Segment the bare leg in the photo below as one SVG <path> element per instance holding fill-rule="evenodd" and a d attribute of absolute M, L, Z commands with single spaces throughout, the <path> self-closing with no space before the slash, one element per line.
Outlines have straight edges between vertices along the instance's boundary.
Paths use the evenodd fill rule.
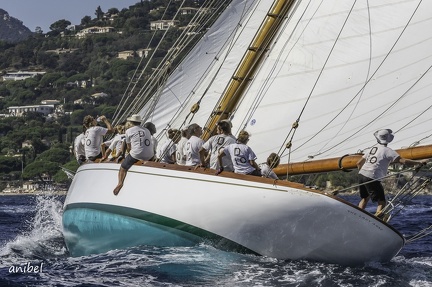
<path fill-rule="evenodd" d="M 127 171 L 127 170 L 121 167 L 120 168 L 118 175 L 118 184 L 113 191 L 114 195 L 117 195 L 120 191 L 123 185 L 125 177 L 126 177 Z"/>
<path fill-rule="evenodd" d="M 375 215 L 378 216 L 381 212 L 386 204 L 386 203 L 385 199 L 384 201 L 378 201 L 378 204 L 377 209 Z"/>
<path fill-rule="evenodd" d="M 366 198 L 362 198 L 358 205 L 359 208 L 364 209 L 365 209 L 370 198 L 370 196 Z"/>

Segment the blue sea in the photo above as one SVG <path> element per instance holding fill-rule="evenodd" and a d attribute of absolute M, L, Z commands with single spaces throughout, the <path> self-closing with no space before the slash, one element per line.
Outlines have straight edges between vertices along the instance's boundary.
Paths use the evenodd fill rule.
<path fill-rule="evenodd" d="M 407 245 L 394 259 L 385 263 L 371 263 L 364 266 L 350 267 L 306 261 L 291 261 L 222 251 L 205 244 L 182 248 L 161 248 L 142 246 L 121 250 L 115 250 L 102 254 L 80 257 L 70 257 L 63 240 L 61 223 L 63 196 L 47 195 L 12 195 L 0 197 L 0 286 L 197 286 L 353 286 L 432 286 L 432 234 Z M 432 196 L 419 196 L 403 210 L 402 214 L 393 220 L 392 224 L 404 234 L 410 236 L 432 224 Z M 344 197 L 352 202 L 357 202 L 358 198 L 354 196 Z M 370 205 L 370 211 L 374 210 L 376 206 Z"/>

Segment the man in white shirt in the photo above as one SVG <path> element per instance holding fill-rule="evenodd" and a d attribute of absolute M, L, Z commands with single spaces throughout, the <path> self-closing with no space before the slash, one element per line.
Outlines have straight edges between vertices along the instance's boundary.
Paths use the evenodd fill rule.
<path fill-rule="evenodd" d="M 142 126 L 145 128 L 149 130 L 151 134 L 151 138 L 153 143 L 154 154 L 156 155 L 157 151 L 158 142 L 154 135 L 157 131 L 155 125 L 151 122 L 147 122 Z"/>
<path fill-rule="evenodd" d="M 202 134 L 202 129 L 198 124 L 194 123 L 195 124 L 191 124 L 188 128 L 188 133 L 190 137 L 186 144 L 186 166 L 196 166 L 200 164 L 200 156 L 199 151 L 204 143 L 204 142 L 200 137 Z"/>
<path fill-rule="evenodd" d="M 176 156 L 176 163 L 179 165 L 185 165 L 186 163 L 186 155 L 185 150 L 186 144 L 189 138 L 187 130 L 187 128 L 181 130 L 181 138 L 177 145 Z"/>
<path fill-rule="evenodd" d="M 224 148 L 224 150 L 219 153 L 218 158 L 219 163 L 220 167 L 218 171 L 218 175 L 223 169 L 222 157 L 226 156 L 230 157 L 232 161 L 235 173 L 243 174 L 248 175 L 261 176 L 261 171 L 255 161 L 256 159 L 256 155 L 249 146 L 246 145 L 249 140 L 249 133 L 246 131 L 241 131 L 237 138 L 237 142 L 229 145 Z"/>
<path fill-rule="evenodd" d="M 151 134 L 149 130 L 145 128 L 139 127 L 142 121 L 140 115 L 135 114 L 130 117 L 126 120 L 131 123 L 132 127 L 128 128 L 125 133 L 125 140 L 129 153 L 121 164 L 118 176 L 118 184 L 113 191 L 114 195 L 118 195 L 118 194 L 123 186 L 126 175 L 131 166 L 140 160 L 144 161 L 151 160 L 154 156 L 154 152 L 153 143 L 151 139 Z"/>
<path fill-rule="evenodd" d="M 221 121 L 217 123 L 217 135 L 211 137 L 208 141 L 204 143 L 199 152 L 200 156 L 201 166 L 206 167 L 207 166 L 205 161 L 206 153 L 209 152 L 210 154 L 210 162 L 209 167 L 213 169 L 218 170 L 219 169 L 218 156 L 220 151 L 225 147 L 231 144 L 236 143 L 236 139 L 231 133 L 231 128 L 229 123 L 225 121 Z M 223 169 L 226 171 L 234 171 L 232 162 L 230 157 L 223 157 L 222 161 L 223 165 Z"/>
<path fill-rule="evenodd" d="M 108 134 L 113 133 L 114 130 L 107 118 L 103 115 L 98 118 L 100 121 L 105 123 L 106 128 L 97 125 L 97 121 L 93 116 L 88 115 L 83 119 L 83 124 L 86 128 L 84 143 L 86 159 L 93 162 L 97 159 L 102 158 L 101 145 L 103 141 L 103 136 Z"/>
<path fill-rule="evenodd" d="M 391 163 L 398 163 L 410 165 L 414 165 L 418 164 L 422 165 L 426 164 L 428 160 L 417 161 L 403 158 L 396 152 L 386 145 L 393 140 L 394 136 L 391 129 L 383 129 L 375 132 L 374 135 L 377 140 L 378 145 L 370 149 L 369 153 L 364 154 L 361 159 L 356 163 L 359 170 L 359 185 L 361 201 L 360 201 L 358 206 L 363 209 L 365 208 L 370 198 L 371 200 L 378 203 L 377 209 L 375 215 L 377 216 L 381 216 L 381 212 L 386 204 L 386 200 L 383 187 L 381 181 L 387 174 L 388 168 Z"/>
<path fill-rule="evenodd" d="M 86 160 L 85 154 L 85 150 L 84 141 L 86 128 L 83 125 L 83 132 L 81 133 L 75 138 L 74 143 L 74 154 L 76 158 L 79 165 L 83 164 Z"/>

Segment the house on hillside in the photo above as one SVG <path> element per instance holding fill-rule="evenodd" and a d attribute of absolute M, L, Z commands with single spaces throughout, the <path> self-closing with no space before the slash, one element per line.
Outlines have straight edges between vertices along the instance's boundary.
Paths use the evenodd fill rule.
<path fill-rule="evenodd" d="M 37 72 L 23 71 L 20 71 L 16 72 L 10 72 L 3 76 L 3 80 L 6 81 L 14 81 L 23 80 L 34 77 L 38 75 L 42 75 L 46 73 L 47 72 Z"/>
<path fill-rule="evenodd" d="M 152 21 L 150 22 L 150 26 L 151 30 L 166 30 L 170 28 L 171 27 L 177 27 L 180 23 L 180 21 L 176 20 L 160 20 L 156 21 Z"/>
<path fill-rule="evenodd" d="M 196 14 L 199 10 L 199 8 L 189 7 L 182 7 L 184 8 L 180 8 L 180 14 L 183 15 L 191 15 Z"/>
<path fill-rule="evenodd" d="M 106 33 L 110 33 L 114 32 L 115 29 L 112 27 L 108 27 L 110 26 L 105 27 L 93 26 L 94 27 L 89 27 L 84 29 L 80 31 L 76 34 L 76 37 L 81 38 L 83 38 L 89 35 L 100 34 Z"/>
<path fill-rule="evenodd" d="M 55 108 L 54 105 L 31 105 L 27 106 L 12 106 L 8 108 L 9 114 L 12 116 L 18 117 L 22 117 L 26 112 L 37 112 L 43 114 L 44 116 L 48 116 L 48 115 L 53 113 Z"/>
<path fill-rule="evenodd" d="M 47 50 L 46 53 L 51 53 L 59 55 L 61 54 L 65 54 L 72 53 L 77 50 L 79 49 L 77 48 L 71 48 L 67 49 L 63 48 L 56 48 L 58 49 L 51 50 Z"/>
<path fill-rule="evenodd" d="M 128 50 L 124 51 L 118 52 L 118 54 L 117 58 L 122 59 L 126 59 L 135 57 L 135 52 L 132 50 Z"/>
<path fill-rule="evenodd" d="M 138 49 L 136 52 L 138 56 L 138 57 L 142 58 L 144 58 L 142 57 L 147 58 L 149 54 L 152 50 L 151 48 L 146 48 L 142 49 Z"/>

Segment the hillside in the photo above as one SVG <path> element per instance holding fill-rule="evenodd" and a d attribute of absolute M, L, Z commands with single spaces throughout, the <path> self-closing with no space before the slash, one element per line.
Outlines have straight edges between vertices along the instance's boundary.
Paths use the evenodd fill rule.
<path fill-rule="evenodd" d="M 22 21 L 10 16 L 6 10 L 0 9 L 0 40 L 8 42 L 15 43 L 26 39 L 33 34 L 27 27 L 23 25 Z"/>
<path fill-rule="evenodd" d="M 60 165 L 72 170 L 77 168 L 76 160 L 70 156 L 69 147 L 74 138 L 82 131 L 82 122 L 85 115 L 99 115 L 103 114 L 112 119 L 118 105 L 130 82 L 136 81 L 135 72 L 138 66 L 143 72 L 143 79 L 149 78 L 170 50 L 176 51 L 176 41 L 188 25 L 203 1 L 188 0 L 184 1 L 154 0 L 141 2 L 120 11 L 114 8 L 103 11 L 99 7 L 95 7 L 95 17 L 83 16 L 80 25 L 73 25 L 68 21 L 61 19 L 53 23 L 48 33 L 34 33 L 29 37 L 14 43 L 0 40 L 0 191 L 6 182 L 32 179 L 46 175 L 58 182 L 68 181 L 63 172 L 57 167 Z M 224 7 L 219 4 L 217 10 L 209 6 L 204 13 L 207 18 L 200 31 L 187 35 L 188 42 L 181 46 L 183 52 L 170 59 L 173 66 L 192 48 L 203 33 Z M 44 116 L 36 112 L 26 112 L 18 116 L 11 116 L 11 107 L 31 106 L 54 101 L 58 103 L 54 114 Z M 163 27 L 152 28 L 152 23 L 164 23 L 177 16 L 175 25 L 168 30 Z M 1 22 L 4 27 L 23 23 L 8 16 L 6 11 L 0 10 L 7 22 Z M 10 78 L 16 74 L 32 74 L 33 76 L 20 80 Z M 183 13 L 177 13 L 181 4 L 185 5 Z M 103 93 L 104 97 L 95 97 Z"/>

